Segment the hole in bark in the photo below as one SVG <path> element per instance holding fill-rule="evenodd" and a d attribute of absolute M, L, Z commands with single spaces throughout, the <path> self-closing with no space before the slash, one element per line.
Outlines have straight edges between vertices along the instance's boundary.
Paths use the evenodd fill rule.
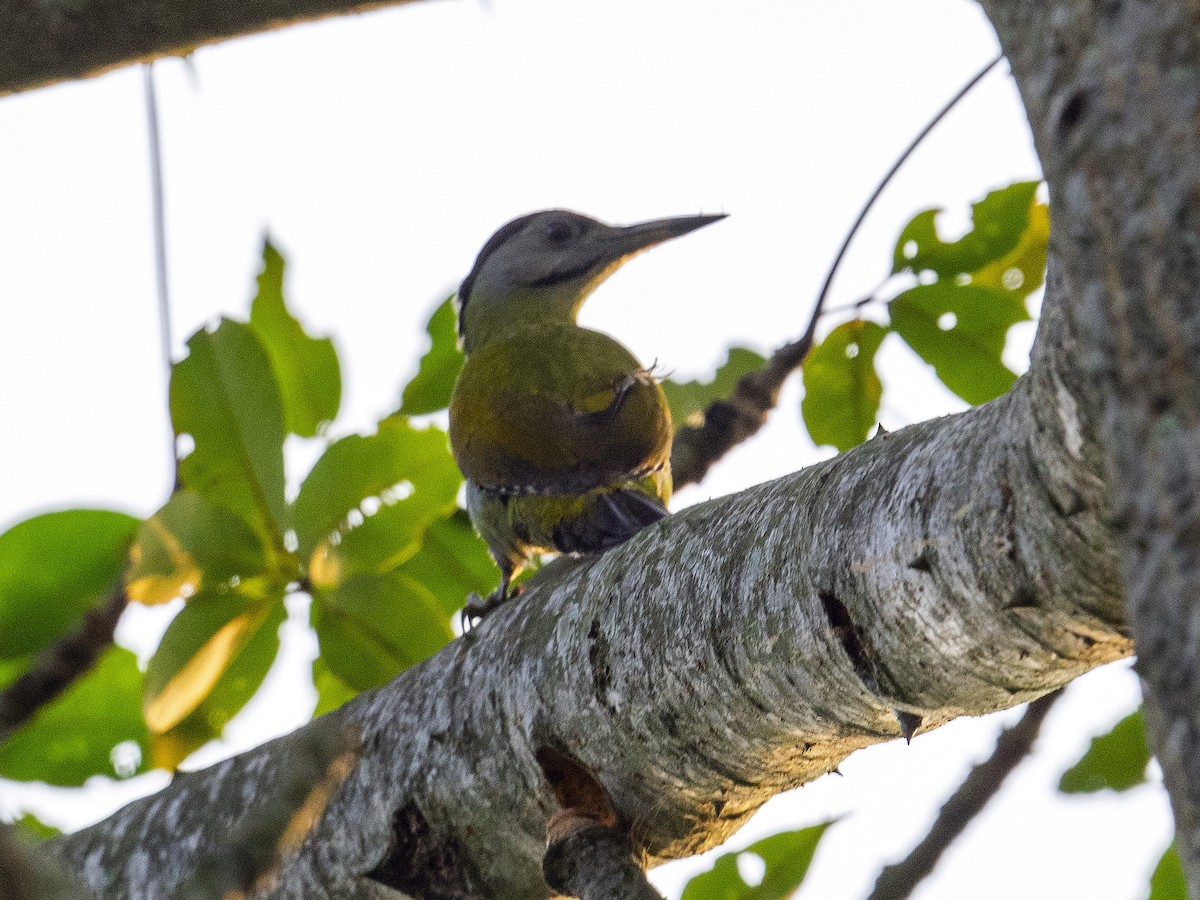
<path fill-rule="evenodd" d="M 420 810 L 412 803 L 397 811 L 393 819 L 391 846 L 386 856 L 367 877 L 403 893 L 429 900 L 447 900 L 476 895 L 479 890 L 467 873 L 464 854 L 458 842 L 449 835 L 433 833 Z"/>
<path fill-rule="evenodd" d="M 932 573 L 935 554 L 931 548 L 927 547 L 923 547 L 918 555 L 908 562 L 908 568 L 918 571 L 928 573 Z"/>
<path fill-rule="evenodd" d="M 1088 102 L 1084 91 L 1078 90 L 1065 103 L 1059 116 L 1058 123 L 1058 130 L 1060 138 L 1065 138 L 1069 132 L 1076 127 L 1087 110 Z"/>
<path fill-rule="evenodd" d="M 1022 584 L 1017 586 L 1011 599 L 1003 605 L 1006 610 L 1027 609 L 1033 609 L 1039 606 L 1038 598 L 1036 592 L 1028 585 Z"/>
<path fill-rule="evenodd" d="M 609 707 L 608 692 L 611 685 L 611 669 L 608 662 L 610 647 L 607 637 L 601 629 L 599 619 L 594 618 L 591 623 L 588 634 L 589 642 L 589 661 L 592 671 L 594 697 L 602 706 Z"/>
<path fill-rule="evenodd" d="M 847 655 L 856 674 L 872 692 L 877 692 L 876 682 L 869 654 L 862 641 L 859 631 L 854 624 L 847 608 L 832 592 L 819 592 L 819 596 L 832 633 L 839 642 Z"/>

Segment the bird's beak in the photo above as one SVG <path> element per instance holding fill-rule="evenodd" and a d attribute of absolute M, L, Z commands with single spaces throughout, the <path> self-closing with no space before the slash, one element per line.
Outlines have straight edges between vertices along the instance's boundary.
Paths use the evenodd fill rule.
<path fill-rule="evenodd" d="M 654 220 L 627 226 L 613 227 L 611 233 L 605 243 L 611 252 L 610 257 L 613 261 L 624 261 L 636 253 L 676 237 L 681 236 L 724 218 L 727 214 L 714 214 L 677 217 Z"/>

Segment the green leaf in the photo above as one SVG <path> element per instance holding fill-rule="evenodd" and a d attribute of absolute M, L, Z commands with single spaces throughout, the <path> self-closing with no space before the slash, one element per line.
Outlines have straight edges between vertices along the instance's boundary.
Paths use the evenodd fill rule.
<path fill-rule="evenodd" d="M 365 690 L 385 683 L 409 666 L 433 654 L 452 639 L 447 613 L 432 594 L 412 579 L 397 573 L 383 575 L 365 574 L 351 576 L 331 591 L 315 593 L 312 609 L 313 625 L 320 643 L 321 658 L 331 673 L 353 690 Z"/>
<path fill-rule="evenodd" d="M 140 520 L 118 512 L 80 509 L 43 514 L 19 523 L 0 535 L 0 661 L 36 652 L 69 631 L 82 615 L 118 584 L 127 549 Z"/>
<path fill-rule="evenodd" d="M 12 824 L 18 834 L 22 835 L 28 840 L 38 842 L 59 836 L 62 832 L 58 829 L 43 822 L 31 813 L 26 813 L 19 819 L 15 820 Z"/>
<path fill-rule="evenodd" d="M 452 512 L 463 477 L 451 457 L 445 432 L 437 428 L 415 429 L 402 416 L 382 420 L 375 435 L 345 437 L 329 447 L 305 479 L 293 508 L 301 553 L 309 562 L 309 578 L 319 587 L 331 587 L 353 572 L 387 572 L 417 553 L 426 527 Z"/>
<path fill-rule="evenodd" d="M 864 441 L 875 424 L 882 393 L 882 383 L 874 367 L 875 355 L 888 329 L 876 323 L 857 319 L 841 324 L 809 353 L 803 364 L 804 398 L 802 404 L 802 415 L 815 443 L 833 445 L 841 452 Z"/>
<path fill-rule="evenodd" d="M 1034 198 L 1031 204 L 1028 223 L 1017 244 L 1009 253 L 970 274 L 971 284 L 991 287 L 1011 293 L 1023 300 L 1041 287 L 1044 282 L 1049 231 L 1049 211 L 1047 205 L 1039 202 Z"/>
<path fill-rule="evenodd" d="M 1120 721 L 1106 734 L 1094 738 L 1082 758 L 1062 775 L 1058 789 L 1065 793 L 1091 793 L 1106 789 L 1121 792 L 1145 782 L 1145 771 L 1151 758 L 1146 739 L 1143 717 L 1140 708 Z"/>
<path fill-rule="evenodd" d="M 693 878 L 684 889 L 681 900 L 783 900 L 791 895 L 802 882 L 810 865 L 818 843 L 830 823 L 769 836 L 740 851 L 724 854 L 715 861 L 712 869 Z M 743 853 L 759 857 L 765 865 L 765 876 L 757 886 L 748 885 L 738 872 L 737 860 Z"/>
<path fill-rule="evenodd" d="M 63 786 L 80 786 L 92 775 L 101 774 L 124 778 L 147 770 L 150 760 L 148 732 L 141 715 L 142 675 L 132 652 L 113 646 L 100 659 L 90 672 L 78 680 L 58 698 L 37 712 L 33 720 L 13 734 L 0 748 L 0 776 L 25 781 L 37 780 Z M 128 741 L 136 745 L 136 752 L 114 752 L 114 748 Z"/>
<path fill-rule="evenodd" d="M 178 597 L 187 598 L 203 590 L 218 593 L 235 588 L 243 595 L 271 596 L 281 592 L 288 579 L 290 557 L 264 547 L 249 525 L 233 513 L 212 505 L 199 494 L 186 490 L 175 493 L 159 511 L 142 525 L 130 552 L 131 565 L 126 580 L 129 597 L 145 604 L 163 603 Z"/>
<path fill-rule="evenodd" d="M 1023 300 L 1009 293 L 984 286 L 939 281 L 914 287 L 901 293 L 889 305 L 892 327 L 923 359 L 931 364 L 948 388 L 970 404 L 978 404 L 1002 395 L 1010 388 L 1017 376 L 1002 363 L 1001 357 L 1009 326 L 1029 318 Z"/>
<path fill-rule="evenodd" d="M 457 375 L 463 364 L 464 356 L 457 343 L 457 316 L 452 295 L 439 305 L 429 320 L 427 326 L 427 332 L 430 338 L 430 348 L 422 358 L 416 375 L 404 388 L 400 413 L 406 415 L 423 415 L 447 408 Z"/>
<path fill-rule="evenodd" d="M 336 709 L 357 695 L 358 691 L 348 685 L 330 670 L 323 660 L 322 656 L 317 656 L 313 663 L 313 681 L 318 697 L 318 702 L 313 714 L 314 718 Z"/>
<path fill-rule="evenodd" d="M 937 209 L 926 210 L 916 215 L 902 231 L 894 250 L 893 274 L 908 270 L 916 272 L 929 270 L 946 279 L 961 273 L 971 273 L 1004 256 L 1016 247 L 1029 222 L 1031 206 L 1039 181 L 1017 183 L 990 193 L 972 207 L 974 228 L 957 241 L 946 243 L 940 238 L 936 226 Z"/>
<path fill-rule="evenodd" d="M 220 737 L 225 726 L 257 692 L 276 658 L 280 644 L 279 629 L 287 616 L 282 601 L 268 604 L 255 603 L 246 607 L 245 620 L 235 616 L 227 620 L 229 631 L 223 636 L 224 640 L 236 640 L 239 646 L 235 654 L 224 659 L 224 669 L 189 714 L 165 731 L 151 735 L 151 753 L 155 766 L 174 769 L 191 753 L 210 741 Z M 217 645 L 201 644 L 199 653 L 186 663 L 192 666 L 188 674 L 197 680 L 189 684 L 189 678 L 177 679 L 179 700 L 190 706 L 190 692 L 197 693 L 205 673 L 203 666 L 222 663 L 221 638 L 217 638 Z M 206 612 L 202 617 L 209 621 L 184 622 L 190 635 L 181 633 L 172 639 L 181 647 L 197 644 L 207 628 L 217 627 L 214 637 L 219 633 L 221 612 L 215 614 Z M 231 609 L 230 598 L 212 599 L 197 597 L 192 599 L 172 625 L 189 610 L 211 602 L 226 603 L 225 616 Z M 172 711 L 164 701 L 161 708 L 164 713 Z"/>
<path fill-rule="evenodd" d="M 276 603 L 264 603 L 233 594 L 222 596 L 201 593 L 192 598 L 167 629 L 147 668 L 144 691 L 144 716 L 152 733 L 165 734 L 196 711 L 258 634 L 265 629 L 274 635 L 278 628 L 282 603 L 282 590 Z M 235 701 L 239 709 L 257 689 L 258 684 L 246 682 Z"/>
<path fill-rule="evenodd" d="M 224 319 L 215 331 L 198 331 L 188 342 L 189 356 L 173 366 L 169 401 L 176 435 L 191 434 L 195 447 L 178 465 L 182 484 L 249 522 L 267 546 L 280 546 L 288 525 L 282 447 L 284 436 L 283 414 L 279 391 L 265 350 L 249 326 Z"/>
<path fill-rule="evenodd" d="M 728 351 L 726 362 L 720 366 L 710 382 L 693 381 L 679 382 L 665 378 L 661 384 L 668 401 L 675 429 L 685 425 L 698 426 L 703 423 L 703 413 L 714 400 L 729 398 L 741 377 L 762 367 L 766 360 L 759 354 L 746 348 L 734 347 Z"/>
<path fill-rule="evenodd" d="M 1164 853 L 1151 877 L 1150 892 L 1147 900 L 1187 900 L 1187 886 L 1181 863 L 1173 843 Z"/>
<path fill-rule="evenodd" d="M 285 260 L 267 238 L 263 247 L 263 269 L 258 278 L 258 292 L 251 305 L 250 325 L 261 341 L 269 357 L 281 394 L 285 424 L 288 431 L 303 437 L 314 437 L 337 415 L 341 396 L 341 381 L 338 357 L 332 341 L 327 338 L 314 338 L 308 335 L 286 306 L 283 290 Z"/>
<path fill-rule="evenodd" d="M 419 551 L 395 570 L 419 583 L 437 599 L 443 611 L 451 615 L 464 605 L 467 596 L 473 592 L 485 598 L 497 587 L 499 580 L 498 570 L 488 553 L 484 542 L 476 535 L 464 510 L 459 509 L 446 518 L 434 522 L 425 530 Z"/>

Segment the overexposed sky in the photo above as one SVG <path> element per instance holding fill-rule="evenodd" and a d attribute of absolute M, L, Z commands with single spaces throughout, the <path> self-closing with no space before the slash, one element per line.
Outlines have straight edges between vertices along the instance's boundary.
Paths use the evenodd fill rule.
<path fill-rule="evenodd" d="M 287 255 L 289 301 L 312 331 L 335 336 L 347 389 L 335 435 L 365 429 L 392 409 L 424 346 L 423 325 L 432 307 L 457 285 L 490 232 L 514 215 L 549 206 L 568 206 L 616 223 L 694 212 L 730 212 L 730 219 L 645 254 L 615 275 L 586 306 L 583 317 L 677 377 L 704 377 L 736 342 L 765 352 L 800 333 L 831 257 L 863 199 L 913 134 L 997 49 L 989 24 L 968 0 L 850 0 L 835 5 L 776 0 L 439 0 L 303 26 L 202 49 L 190 60 L 157 64 L 166 186 L 169 268 L 176 358 L 188 334 L 217 315 L 245 316 L 265 230 Z M 96 79 L 0 99 L 0 361 L 0 407 L 10 425 L 0 485 L 0 527 L 48 508 L 104 505 L 148 516 L 170 487 L 165 385 L 155 305 L 146 127 L 140 69 L 126 68 Z M 1038 755 L 964 838 L 917 898 L 1052 896 L 1140 899 L 1147 874 L 1170 837 L 1164 798 L 1151 788 L 1124 798 L 1055 798 L 1051 786 L 1092 736 L 1134 707 L 1137 685 L 1123 664 L 1084 678 L 1050 719 Z M 983 757 L 1007 713 L 857 754 L 832 777 L 775 800 L 733 843 L 737 847 L 771 831 L 843 816 L 824 842 L 802 898 L 860 899 L 882 862 L 905 853 L 971 762 Z M 921 148 L 883 198 L 844 264 L 830 304 L 852 302 L 887 275 L 895 235 L 918 209 L 945 205 L 948 228 L 965 228 L 967 205 L 994 187 L 1039 175 L 1016 91 L 1003 69 L 989 76 Z M 798 424 L 800 391 L 791 384 L 769 429 L 676 499 L 685 504 L 775 477 L 821 458 Z M 311 708 L 304 629 L 292 622 L 293 650 L 271 678 L 271 701 L 252 704 L 232 729 L 230 747 L 237 750 L 298 725 Z M 891 428 L 962 407 L 892 340 L 884 344 L 884 423 Z M 75 825 L 100 817 L 130 791 L 96 787 L 87 800 L 34 798 L 45 819 Z M 122 640 L 145 647 L 162 621 L 133 615 L 122 627 Z M 685 861 L 655 876 L 672 891 L 704 862 Z M 1009 357 L 1018 364 L 1033 332 L 1015 333 Z M 0 806 L 30 796 L 0 784 Z"/>

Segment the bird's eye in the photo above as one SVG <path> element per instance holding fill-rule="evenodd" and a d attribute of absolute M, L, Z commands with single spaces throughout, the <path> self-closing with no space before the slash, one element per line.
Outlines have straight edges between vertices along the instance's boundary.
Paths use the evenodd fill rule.
<path fill-rule="evenodd" d="M 545 225 L 544 234 L 548 244 L 555 246 L 561 246 L 567 243 L 573 235 L 573 230 L 569 224 L 562 220 L 552 220 Z"/>

